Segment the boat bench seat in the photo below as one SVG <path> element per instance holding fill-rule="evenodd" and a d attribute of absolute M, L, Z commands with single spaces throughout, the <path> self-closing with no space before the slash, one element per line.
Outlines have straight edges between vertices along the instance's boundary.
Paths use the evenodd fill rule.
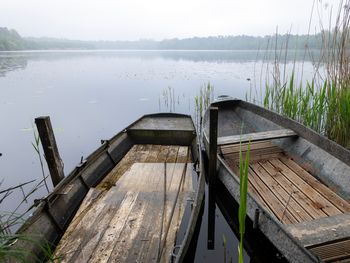
<path fill-rule="evenodd" d="M 280 129 L 278 130 L 266 131 L 262 132 L 250 133 L 240 135 L 226 136 L 218 137 L 218 143 L 217 141 L 218 146 L 219 146 L 238 143 L 242 142 L 243 143 L 247 142 L 251 142 L 267 140 L 277 139 L 289 137 L 294 137 L 299 136 L 293 130 L 287 129 Z"/>

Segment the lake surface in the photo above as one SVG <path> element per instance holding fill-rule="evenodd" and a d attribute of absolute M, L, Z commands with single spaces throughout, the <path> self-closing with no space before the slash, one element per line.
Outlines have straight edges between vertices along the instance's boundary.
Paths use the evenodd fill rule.
<path fill-rule="evenodd" d="M 266 72 L 271 72 L 271 68 L 266 69 L 266 62 L 271 60 L 263 54 L 256 51 L 39 51 L 27 52 L 0 52 L 0 118 L 1 122 L 0 137 L 0 180 L 2 189 L 35 179 L 39 181 L 42 177 L 38 157 L 31 143 L 34 142 L 33 127 L 35 117 L 49 115 L 54 128 L 59 150 L 64 163 L 64 168 L 66 175 L 80 162 L 81 156 L 85 157 L 100 145 L 100 140 L 110 138 L 137 118 L 148 113 L 173 111 L 190 114 L 194 113 L 194 99 L 201 87 L 209 82 L 214 86 L 214 97 L 224 94 L 243 99 L 249 90 L 256 94 L 261 94 L 260 84 L 264 85 Z M 1 205 L 0 211 L 12 211 L 23 198 L 21 191 L 15 191 Z M 297 75 L 300 76 L 300 69 L 304 68 L 303 79 L 310 79 L 312 75 L 312 63 L 308 61 L 304 63 L 297 59 L 296 63 Z M 28 199 L 28 204 L 24 204 L 18 211 L 24 211 L 34 200 L 47 194 L 45 188 L 41 188 Z M 289 55 L 286 61 L 286 74 L 291 75 L 294 56 Z M 169 93 L 173 94 L 173 107 L 168 107 Z M 32 186 L 25 186 L 24 190 L 28 192 Z"/>

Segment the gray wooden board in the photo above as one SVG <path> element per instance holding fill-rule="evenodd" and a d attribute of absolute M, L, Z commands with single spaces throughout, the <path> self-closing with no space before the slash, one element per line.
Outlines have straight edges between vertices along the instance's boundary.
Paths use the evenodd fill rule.
<path fill-rule="evenodd" d="M 138 130 L 142 129 L 143 130 L 172 130 L 191 131 L 195 131 L 192 120 L 190 118 L 172 117 L 145 117 L 140 121 L 135 124 L 128 129 L 130 130 L 134 129 Z"/>
<path fill-rule="evenodd" d="M 267 140 L 297 136 L 297 134 L 293 131 L 289 129 L 281 129 L 279 130 L 274 130 L 261 132 L 251 133 L 239 135 L 227 136 L 219 137 L 218 140 L 218 145 L 223 145 L 236 143 L 243 142 Z"/>
<path fill-rule="evenodd" d="M 298 239 L 302 245 L 306 247 L 313 246 L 330 242 L 334 240 L 344 239 L 350 237 L 350 214 L 348 213 L 346 214 L 341 214 L 330 217 L 325 217 L 321 218 L 311 221 L 303 222 L 298 224 L 286 226 L 286 229 L 292 234 L 294 238 Z"/>
<path fill-rule="evenodd" d="M 163 209 L 164 181 L 164 163 L 134 163 L 131 167 L 121 178 L 114 187 L 105 192 L 100 198 L 96 198 L 98 190 L 91 189 L 81 207 L 83 212 L 79 212 L 73 220 L 74 224 L 70 225 L 58 246 L 55 255 L 63 262 L 70 262 L 74 261 L 83 262 L 127 262 L 131 261 L 146 262 L 155 262 L 158 256 L 161 221 L 161 217 Z M 185 164 L 183 163 L 167 163 L 167 186 L 164 223 L 163 224 L 163 237 L 167 236 L 161 260 L 162 263 L 168 260 L 183 213 L 186 200 L 193 192 L 191 173 L 192 165 L 188 163 L 183 184 L 179 187 Z M 178 189 L 180 189 L 180 193 L 174 214 L 170 217 Z M 169 220 L 171 220 L 171 226 L 166 230 Z"/>

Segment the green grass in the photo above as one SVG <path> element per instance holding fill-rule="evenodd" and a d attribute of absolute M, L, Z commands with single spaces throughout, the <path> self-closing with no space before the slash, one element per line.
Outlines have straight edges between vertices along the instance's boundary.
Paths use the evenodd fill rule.
<path fill-rule="evenodd" d="M 320 133 L 326 136 L 330 139 L 345 147 L 350 148 L 350 87 L 343 88 L 333 82 L 326 79 L 322 86 L 316 87 L 315 81 L 307 82 L 305 86 L 299 85 L 295 85 L 293 73 L 288 82 L 282 86 L 266 85 L 264 100 L 263 101 L 264 107 L 291 118 Z"/>
<path fill-rule="evenodd" d="M 202 127 L 202 119 L 205 112 L 208 108 L 213 100 L 214 87 L 213 86 L 209 81 L 208 83 L 199 88 L 199 94 L 195 96 L 195 110 L 194 114 L 195 124 L 198 132 L 200 132 Z"/>
<path fill-rule="evenodd" d="M 286 73 L 286 67 L 287 61 L 282 58 L 280 54 L 289 52 L 287 48 L 282 46 L 278 51 L 276 38 L 276 47 L 275 57 L 272 65 L 267 65 L 265 87 L 259 87 L 266 92 L 259 98 L 251 98 L 251 93 L 246 98 L 254 102 L 260 100 L 264 107 L 291 118 L 318 132 L 346 148 L 350 149 L 350 44 L 350 36 L 349 32 L 350 24 L 350 0 L 345 0 L 340 2 L 334 25 L 329 25 L 328 29 L 324 29 L 320 19 L 320 25 L 322 48 L 317 61 L 313 61 L 314 69 L 312 80 L 304 82 L 302 80 L 296 81 L 295 74 L 295 70 L 296 66 L 294 61 L 293 70 L 289 78 Z M 311 52 L 306 46 L 305 53 Z M 328 17 L 332 17 L 331 12 Z M 272 66 L 272 71 L 268 68 Z"/>
<path fill-rule="evenodd" d="M 243 159 L 242 152 L 242 148 L 240 143 L 240 147 L 239 161 L 240 181 L 240 199 L 238 216 L 239 220 L 239 225 L 240 241 L 238 251 L 238 261 L 239 263 L 243 263 L 244 262 L 243 253 L 243 242 L 245 231 L 246 212 L 247 208 L 247 203 L 248 181 L 249 162 L 250 154 L 250 144 L 249 142 L 247 151 L 245 156 L 245 160 Z"/>

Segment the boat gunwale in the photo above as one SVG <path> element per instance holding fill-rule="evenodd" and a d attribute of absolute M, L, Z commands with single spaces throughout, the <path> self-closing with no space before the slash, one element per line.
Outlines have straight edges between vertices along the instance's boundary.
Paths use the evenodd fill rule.
<path fill-rule="evenodd" d="M 128 132 L 130 128 L 145 118 L 169 117 L 176 118 L 182 118 L 191 120 L 193 131 L 185 130 L 177 130 L 178 133 L 191 133 L 193 137 L 188 145 L 192 148 L 196 146 L 196 130 L 190 115 L 175 113 L 155 113 L 153 114 L 147 114 L 140 117 L 108 140 L 101 141 L 102 145 L 87 156 L 82 164 L 75 167 L 46 197 L 42 198 L 39 204 L 33 213 L 16 232 L 22 234 L 32 229 L 35 233 L 35 222 L 43 217 L 48 217 L 48 219 L 41 219 L 48 223 L 46 234 L 50 236 L 47 241 L 50 245 L 55 244 L 68 226 L 88 191 L 86 187 L 90 188 L 97 184 L 88 185 L 84 185 L 84 180 L 80 180 L 80 179 L 88 169 L 92 167 L 101 159 L 101 163 L 96 165 L 102 165 L 108 158 L 111 163 L 110 167 L 106 167 L 102 178 L 122 159 L 125 154 L 123 152 L 118 160 L 114 160 L 110 155 L 109 151 L 113 144 L 117 143 L 112 150 L 112 151 L 121 147 L 127 147 L 126 152 L 131 149 L 135 142 Z M 70 197 L 70 202 L 79 201 L 79 204 L 75 205 L 75 211 L 70 211 L 71 215 L 66 214 L 69 212 L 64 212 L 63 218 L 68 215 L 68 218 L 62 228 L 50 211 L 51 206 L 57 201 L 59 200 L 62 195 L 60 192 L 73 181 L 77 183 L 78 190 Z M 35 260 L 40 253 L 33 251 L 37 249 L 35 244 L 30 244 L 29 253 L 34 252 L 34 258 L 28 258 L 29 261 Z M 44 235 L 39 235 L 41 242 L 46 239 Z M 196 153 L 192 151 L 192 158 L 197 158 Z M 147 131 L 153 131 L 157 129 L 144 130 Z M 16 242 L 15 245 L 16 246 L 22 242 Z M 128 145 L 121 146 L 124 142 Z M 105 153 L 107 156 L 103 156 Z"/>
<path fill-rule="evenodd" d="M 281 238 L 276 237 L 270 230 L 271 224 L 274 224 L 278 229 L 282 231 L 284 236 L 288 238 L 294 245 L 294 249 L 297 249 L 301 253 L 300 258 L 296 258 L 296 262 L 300 262 L 301 258 L 304 262 L 319 262 L 319 260 L 312 254 L 295 238 L 291 235 L 283 224 L 272 214 L 252 196 L 252 195 L 248 190 L 247 195 L 247 213 L 250 219 L 254 222 L 255 218 L 255 214 L 258 209 L 259 213 L 257 224 L 258 229 L 268 237 L 271 242 L 275 245 L 277 249 L 281 251 L 284 255 L 289 253 L 295 257 L 295 253 L 290 253 L 291 247 L 286 247 L 281 245 Z M 239 198 L 239 187 L 240 183 L 239 176 L 234 173 L 230 168 L 223 158 L 219 154 L 217 155 L 218 161 L 218 177 L 223 184 L 231 195 L 236 201 L 239 205 L 240 196 Z M 229 182 L 225 182 L 225 179 L 233 180 L 235 185 Z M 304 261 L 305 260 L 304 256 L 307 256 L 308 261 Z M 229 175 L 223 174 L 222 169 Z"/>
<path fill-rule="evenodd" d="M 277 113 L 251 103 L 236 99 L 231 99 L 212 103 L 211 106 L 218 107 L 219 109 L 231 109 L 233 110 L 238 107 L 264 118 L 284 128 L 290 129 L 296 132 L 300 137 L 324 151 L 326 152 L 334 158 L 344 163 L 345 165 L 350 166 L 350 151 L 342 146 L 321 135 L 300 123 Z M 259 224 L 264 216 L 267 221 L 262 225 L 257 226 L 279 250 L 288 253 L 291 248 L 283 246 L 283 242 L 275 236 L 273 234 L 269 228 L 274 225 L 279 228 L 288 239 L 294 243 L 295 247 L 312 262 L 319 262 L 319 259 L 304 247 L 299 240 L 295 238 L 281 222 L 263 206 L 248 192 L 247 196 L 248 204 L 250 203 L 252 207 L 248 205 L 248 209 L 247 213 L 250 219 L 254 222 L 255 214 L 255 209 L 259 209 L 263 213 L 260 213 Z M 217 153 L 218 163 L 217 171 L 218 173 L 218 177 L 233 198 L 239 203 L 239 179 L 221 156 Z M 206 150 L 208 150 L 209 144 L 208 136 L 209 130 L 207 129 L 203 129 L 203 140 Z M 205 114 L 205 120 L 209 121 L 209 110 Z M 299 258 L 304 261 L 304 258 Z"/>
<path fill-rule="evenodd" d="M 344 163 L 350 167 L 350 150 L 349 150 L 324 136 L 320 134 L 300 123 L 288 117 L 279 114 L 270 110 L 254 104 L 238 99 L 231 99 L 229 100 L 224 100 L 212 103 L 211 105 L 217 107 L 221 108 L 236 107 L 240 107 L 251 112 L 260 116 L 278 125 L 292 130 L 296 132 L 298 136 L 308 141 L 331 155 Z"/>

